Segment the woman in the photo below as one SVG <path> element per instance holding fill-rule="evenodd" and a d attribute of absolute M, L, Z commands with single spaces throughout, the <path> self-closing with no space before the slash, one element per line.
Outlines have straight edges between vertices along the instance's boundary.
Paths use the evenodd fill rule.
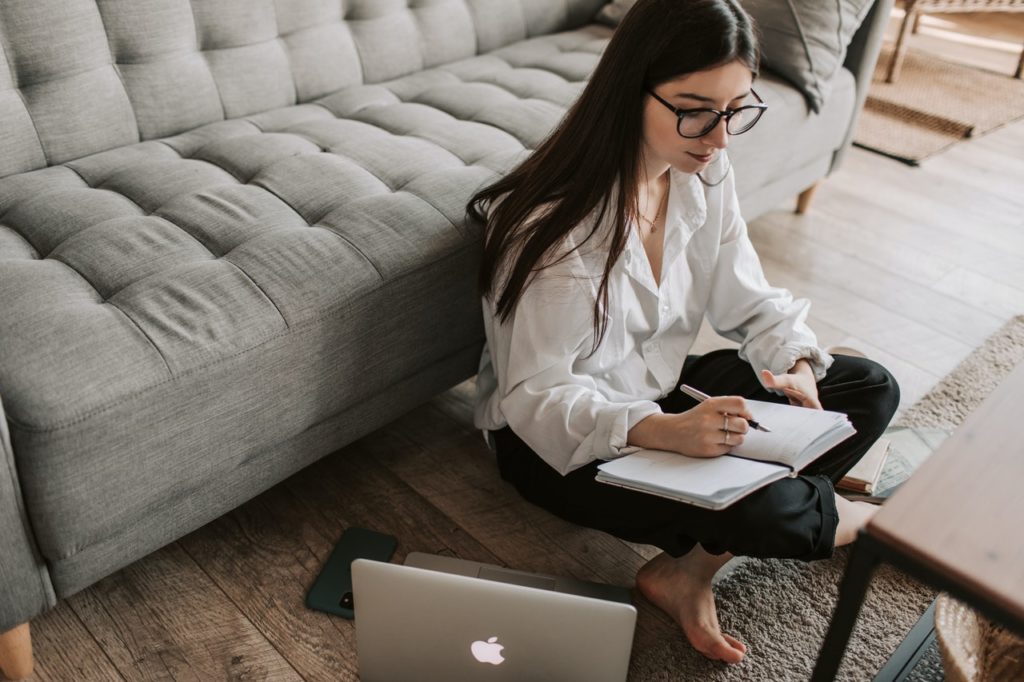
<path fill-rule="evenodd" d="M 739 213 L 732 168 L 725 153 L 729 135 L 749 132 L 766 108 L 751 86 L 758 69 L 758 50 L 751 22 L 736 0 L 639 0 L 617 29 L 585 89 L 554 133 L 522 165 L 472 198 L 467 211 L 487 226 L 480 280 L 487 338 L 479 373 L 476 424 L 491 436 L 501 473 L 528 500 L 568 520 L 664 550 L 637 573 L 638 590 L 677 621 L 691 644 L 709 658 L 738 663 L 746 645 L 719 629 L 711 587 L 712 576 L 734 555 L 811 560 L 830 557 L 836 545 L 850 544 L 876 508 L 839 497 L 833 487 L 882 433 L 898 404 L 898 386 L 886 370 L 866 359 L 825 354 L 805 322 L 809 304 L 767 284 Z M 791 478 L 771 484 L 721 511 L 711 511 L 594 481 L 597 464 L 641 447 L 700 457 L 719 457 L 744 440 L 749 416 L 745 397 L 846 412 L 858 433 Z M 739 349 L 687 356 L 705 314 L 717 332 L 742 344 Z M 677 391 L 683 381 L 717 397 L 699 404 Z"/>

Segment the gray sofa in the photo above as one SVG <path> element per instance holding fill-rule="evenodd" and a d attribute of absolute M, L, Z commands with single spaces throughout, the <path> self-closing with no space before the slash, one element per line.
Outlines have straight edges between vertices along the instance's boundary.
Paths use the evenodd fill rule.
<path fill-rule="evenodd" d="M 27 621 L 62 599 L 237 506 L 310 463 L 474 374 L 484 337 L 474 286 L 480 226 L 467 223 L 463 209 L 472 192 L 520 160 L 554 127 L 598 60 L 612 29 L 591 22 L 604 0 L 6 0 L 0 4 L 0 518 L 0 632 Z M 767 72 L 758 87 L 771 109 L 755 133 L 735 140 L 733 155 L 743 205 L 749 218 L 806 189 L 831 172 L 848 143 L 875 59 L 889 1 L 860 28 L 822 113 L 812 116 L 799 92 Z"/>

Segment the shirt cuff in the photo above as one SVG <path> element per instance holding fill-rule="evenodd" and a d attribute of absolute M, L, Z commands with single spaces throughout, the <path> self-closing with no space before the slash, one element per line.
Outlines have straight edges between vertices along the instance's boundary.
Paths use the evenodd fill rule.
<path fill-rule="evenodd" d="M 834 361 L 833 357 L 823 350 L 815 346 L 804 345 L 786 344 L 775 353 L 769 369 L 772 373 L 778 375 L 787 373 L 799 359 L 806 359 L 812 368 L 816 383 L 825 378 L 828 369 Z"/>
<path fill-rule="evenodd" d="M 628 445 L 628 432 L 638 423 L 649 416 L 662 413 L 661 407 L 653 401 L 639 401 L 628 405 L 619 412 L 611 423 L 610 431 L 607 437 L 608 451 L 600 454 L 600 459 L 613 459 L 627 455 L 642 449 L 641 447 Z"/>

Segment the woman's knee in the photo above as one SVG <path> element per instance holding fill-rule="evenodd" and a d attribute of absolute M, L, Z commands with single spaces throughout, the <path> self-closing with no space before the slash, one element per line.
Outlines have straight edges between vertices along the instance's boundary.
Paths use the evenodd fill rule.
<path fill-rule="evenodd" d="M 827 402 L 828 394 L 837 393 L 841 394 L 856 393 L 857 411 L 869 413 L 875 420 L 887 424 L 898 408 L 901 396 L 898 382 L 888 369 L 872 359 L 836 355 L 835 372 L 830 369 L 823 391 L 823 402 Z"/>
<path fill-rule="evenodd" d="M 900 401 L 900 389 L 897 380 L 885 367 L 878 363 L 870 360 L 866 360 L 866 374 L 864 378 L 865 389 L 868 393 L 862 407 L 868 422 L 863 426 L 871 426 L 873 432 L 880 434 L 888 425 L 899 407 Z M 858 421 L 864 421 L 862 416 Z"/>
<path fill-rule="evenodd" d="M 729 527 L 735 530 L 728 542 L 734 546 L 723 548 L 734 553 L 763 558 L 789 558 L 807 560 L 827 558 L 832 555 L 838 519 L 831 482 L 824 476 L 802 476 L 778 481 L 757 491 L 730 508 Z"/>
<path fill-rule="evenodd" d="M 890 417 L 898 407 L 900 399 L 900 389 L 897 380 L 883 365 L 871 360 L 866 360 L 868 371 L 864 381 L 873 389 L 877 391 L 882 399 L 878 402 L 887 408 Z"/>

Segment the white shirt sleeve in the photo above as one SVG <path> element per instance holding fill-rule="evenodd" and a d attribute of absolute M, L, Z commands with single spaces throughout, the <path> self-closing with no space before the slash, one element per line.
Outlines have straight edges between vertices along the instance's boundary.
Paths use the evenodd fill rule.
<path fill-rule="evenodd" d="M 601 393 L 593 377 L 575 370 L 576 359 L 590 352 L 593 342 L 593 304 L 597 284 L 581 277 L 578 269 L 571 266 L 575 253 L 562 263 L 539 272 L 525 290 L 501 337 L 510 344 L 500 408 L 512 430 L 553 468 L 563 475 L 597 459 L 611 459 L 636 450 L 627 446 L 627 432 L 641 420 L 662 410 L 654 401 L 612 402 Z"/>
<path fill-rule="evenodd" d="M 751 364 L 759 379 L 761 369 L 767 369 L 774 374 L 784 374 L 801 358 L 807 359 L 814 370 L 816 380 L 820 381 L 833 361 L 831 356 L 818 347 L 817 338 L 805 322 L 811 303 L 806 299 L 794 299 L 788 290 L 770 286 L 766 280 L 759 259 L 749 238 L 745 221 L 741 217 L 732 174 L 722 185 L 723 219 L 722 239 L 714 272 L 707 312 L 709 322 L 718 333 L 741 344 L 738 356 Z"/>

